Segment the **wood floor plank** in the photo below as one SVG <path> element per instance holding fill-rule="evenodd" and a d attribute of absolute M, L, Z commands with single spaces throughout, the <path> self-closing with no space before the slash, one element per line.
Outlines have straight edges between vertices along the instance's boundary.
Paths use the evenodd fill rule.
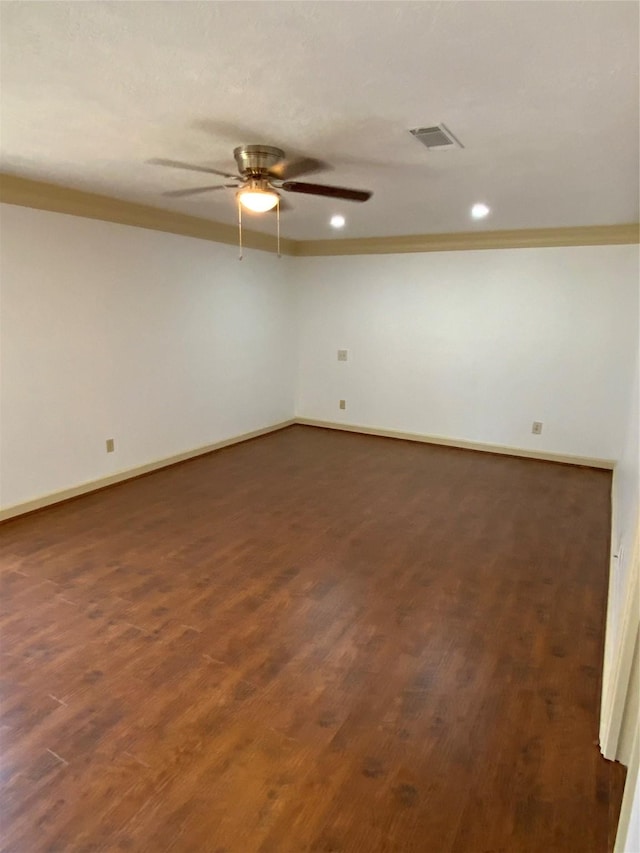
<path fill-rule="evenodd" d="M 601 758 L 597 744 L 610 519 L 609 472 L 297 426 L 5 523 L 1 528 L 0 574 L 2 794 L 1 849 L 7 853 L 86 853 L 120 851 L 203 853 L 432 853 L 598 853 L 612 849 L 625 770 Z"/>

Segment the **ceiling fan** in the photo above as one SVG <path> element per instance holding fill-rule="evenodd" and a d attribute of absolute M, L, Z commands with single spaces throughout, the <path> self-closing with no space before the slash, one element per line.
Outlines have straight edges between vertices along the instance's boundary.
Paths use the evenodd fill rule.
<path fill-rule="evenodd" d="M 287 161 L 283 149 L 267 145 L 254 144 L 235 147 L 233 154 L 239 169 L 236 175 L 205 166 L 194 165 L 167 159 L 157 158 L 147 161 L 152 164 L 212 174 L 229 179 L 234 182 L 196 188 L 164 192 L 165 196 L 179 198 L 227 188 L 238 189 L 236 194 L 239 205 L 253 212 L 260 213 L 288 208 L 288 204 L 282 202 L 279 191 L 313 195 L 356 202 L 365 202 L 372 196 L 372 192 L 336 186 L 302 182 L 293 179 L 300 176 L 329 170 L 329 166 L 321 161 L 310 158 L 295 158 Z"/>

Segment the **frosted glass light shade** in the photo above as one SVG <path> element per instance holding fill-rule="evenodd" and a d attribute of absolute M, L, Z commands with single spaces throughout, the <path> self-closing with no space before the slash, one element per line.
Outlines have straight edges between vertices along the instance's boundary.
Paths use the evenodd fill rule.
<path fill-rule="evenodd" d="M 238 198 L 243 207 L 257 213 L 265 212 L 275 207 L 279 198 L 278 194 L 272 191 L 253 188 L 242 190 L 238 193 Z"/>

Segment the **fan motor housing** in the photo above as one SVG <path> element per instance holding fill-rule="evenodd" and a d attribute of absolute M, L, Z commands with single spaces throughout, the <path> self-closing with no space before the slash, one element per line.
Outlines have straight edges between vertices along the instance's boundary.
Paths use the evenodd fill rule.
<path fill-rule="evenodd" d="M 276 147 L 265 145 L 247 145 L 234 148 L 234 157 L 237 163 L 240 173 L 245 176 L 260 175 L 266 173 L 285 158 L 285 152 L 281 149 Z"/>

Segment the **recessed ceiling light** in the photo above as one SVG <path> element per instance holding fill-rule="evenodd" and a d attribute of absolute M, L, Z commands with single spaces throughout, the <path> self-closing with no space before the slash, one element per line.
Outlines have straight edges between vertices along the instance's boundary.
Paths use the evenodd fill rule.
<path fill-rule="evenodd" d="M 330 225 L 334 228 L 342 228 L 345 224 L 345 217 L 339 214 L 336 214 L 331 217 L 330 221 Z"/>
<path fill-rule="evenodd" d="M 471 211 L 471 216 L 475 219 L 481 219 L 487 216 L 490 212 L 490 208 L 486 204 L 482 203 L 477 203 L 472 206 Z"/>

